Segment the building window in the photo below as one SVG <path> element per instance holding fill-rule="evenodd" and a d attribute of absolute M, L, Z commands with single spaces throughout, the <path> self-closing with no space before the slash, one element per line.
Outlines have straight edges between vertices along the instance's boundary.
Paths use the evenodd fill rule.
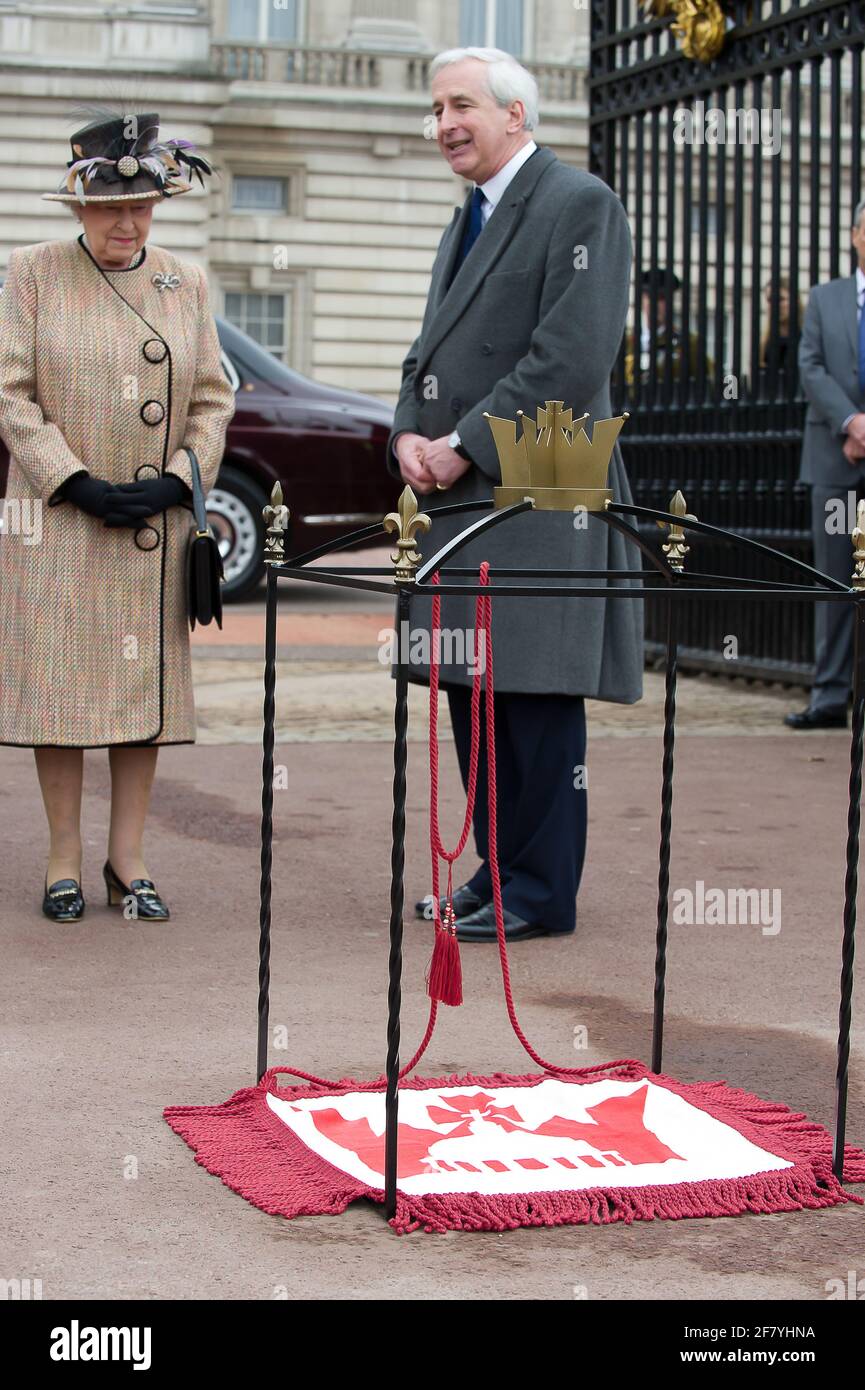
<path fill-rule="evenodd" d="M 287 361 L 289 335 L 286 307 L 286 295 L 277 293 L 239 292 L 225 292 L 225 318 L 252 338 L 280 361 Z"/>
<path fill-rule="evenodd" d="M 524 0 L 461 0 L 460 11 L 460 45 L 466 47 L 472 46 L 500 48 L 518 57 L 524 53 Z"/>
<path fill-rule="evenodd" d="M 269 40 L 295 42 L 299 39 L 300 17 L 300 0 L 229 0 L 228 13 L 228 38 L 262 42 Z"/>
<path fill-rule="evenodd" d="M 287 180 L 282 177 L 234 175 L 232 181 L 232 210 L 277 214 L 285 214 L 288 205 Z"/>

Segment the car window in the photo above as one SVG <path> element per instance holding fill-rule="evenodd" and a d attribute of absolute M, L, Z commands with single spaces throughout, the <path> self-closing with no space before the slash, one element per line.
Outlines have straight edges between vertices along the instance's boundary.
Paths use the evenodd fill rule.
<path fill-rule="evenodd" d="M 226 320 L 217 315 L 216 323 L 222 349 L 230 353 L 232 364 L 242 384 L 248 382 L 265 382 L 273 385 L 282 393 L 294 394 L 298 388 L 299 377 L 247 335 Z"/>
<path fill-rule="evenodd" d="M 240 389 L 240 377 L 231 360 L 227 353 L 223 350 L 221 353 L 221 363 L 223 371 L 233 390 L 236 392 Z"/>

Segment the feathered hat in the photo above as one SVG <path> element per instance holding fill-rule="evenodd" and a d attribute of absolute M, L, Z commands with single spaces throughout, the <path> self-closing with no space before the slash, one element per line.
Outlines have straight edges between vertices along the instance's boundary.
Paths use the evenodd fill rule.
<path fill-rule="evenodd" d="M 193 185 L 184 179 L 182 166 L 204 186 L 203 175 L 212 173 L 211 165 L 203 156 L 194 153 L 196 146 L 188 140 L 173 139 L 163 143 L 158 142 L 159 114 L 151 112 L 124 115 L 102 114 L 70 137 L 73 158 L 67 163 L 68 173 L 56 192 L 42 194 L 44 199 L 69 203 L 112 202 L 122 200 L 146 201 L 170 197 L 190 191 Z"/>

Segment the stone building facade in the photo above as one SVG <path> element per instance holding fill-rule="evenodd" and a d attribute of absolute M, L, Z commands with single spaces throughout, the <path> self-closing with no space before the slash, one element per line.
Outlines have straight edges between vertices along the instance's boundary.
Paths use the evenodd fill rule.
<path fill-rule="evenodd" d="M 252 334 L 287 364 L 322 381 L 395 399 L 402 358 L 420 323 L 435 247 L 465 186 L 451 175 L 430 136 L 427 66 L 437 50 L 465 43 L 495 44 L 515 53 L 536 73 L 542 93 L 541 139 L 574 165 L 586 165 L 588 10 L 585 0 L 222 0 L 103 4 L 76 0 L 0 1 L 0 275 L 13 246 L 74 234 L 69 211 L 38 197 L 58 184 L 67 161 L 72 109 L 91 103 L 117 104 L 119 109 L 160 110 L 163 136 L 183 135 L 196 141 L 220 171 L 209 187 L 159 207 L 152 239 L 208 269 L 215 309 Z"/>

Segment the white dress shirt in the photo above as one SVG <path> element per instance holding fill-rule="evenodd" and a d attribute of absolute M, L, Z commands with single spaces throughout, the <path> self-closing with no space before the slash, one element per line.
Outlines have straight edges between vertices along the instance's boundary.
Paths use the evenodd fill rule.
<path fill-rule="evenodd" d="M 538 148 L 536 142 L 532 139 L 515 154 L 495 175 L 480 186 L 484 194 L 485 200 L 481 207 L 481 214 L 484 227 L 509 185 L 520 169 Z"/>

